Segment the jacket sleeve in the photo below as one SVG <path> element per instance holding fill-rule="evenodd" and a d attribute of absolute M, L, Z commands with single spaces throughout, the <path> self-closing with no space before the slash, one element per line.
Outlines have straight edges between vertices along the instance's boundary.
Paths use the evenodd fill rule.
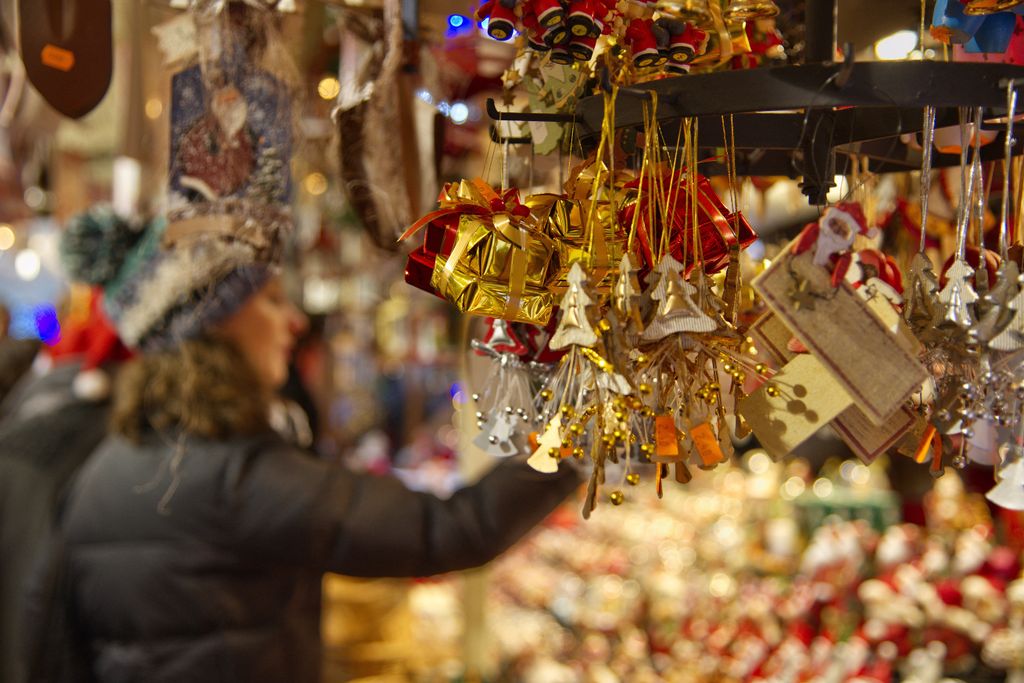
<path fill-rule="evenodd" d="M 297 451 L 283 448 L 257 454 L 225 479 L 230 510 L 229 537 L 239 550 L 266 560 L 360 577 L 404 577 L 425 576 L 483 565 L 498 556 L 552 511 L 581 482 L 578 474 L 567 466 L 551 476 L 533 471 L 522 459 L 506 459 L 476 483 L 460 490 L 447 500 L 408 489 L 395 478 L 356 474 L 341 467 L 312 459 Z"/>

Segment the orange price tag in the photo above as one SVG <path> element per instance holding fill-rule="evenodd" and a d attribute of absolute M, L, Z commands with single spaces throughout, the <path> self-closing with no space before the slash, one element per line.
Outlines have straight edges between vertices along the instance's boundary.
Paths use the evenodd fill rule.
<path fill-rule="evenodd" d="M 928 424 L 919 442 L 913 458 L 917 463 L 924 463 L 927 459 L 929 450 L 931 450 L 937 433 L 936 427 L 932 424 Z M 938 441 L 938 460 L 941 460 L 941 438 Z"/>
<path fill-rule="evenodd" d="M 723 461 L 725 458 L 717 438 L 709 424 L 705 422 L 691 428 L 690 435 L 700 457 L 702 462 L 701 467 L 705 469 L 711 468 Z"/>
<path fill-rule="evenodd" d="M 675 459 L 679 457 L 678 436 L 678 432 L 673 417 L 667 414 L 655 416 L 655 457 L 662 459 Z"/>
<path fill-rule="evenodd" d="M 75 54 L 71 51 L 48 43 L 42 48 L 40 56 L 42 64 L 54 69 L 65 72 L 69 72 L 75 66 Z"/>

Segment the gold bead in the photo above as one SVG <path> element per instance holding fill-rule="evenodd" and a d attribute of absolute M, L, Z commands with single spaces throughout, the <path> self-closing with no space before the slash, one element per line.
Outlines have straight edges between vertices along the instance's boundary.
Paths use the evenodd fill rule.
<path fill-rule="evenodd" d="M 606 319 L 601 319 L 598 325 L 601 330 L 606 332 L 611 329 L 611 323 Z"/>
<path fill-rule="evenodd" d="M 615 411 L 614 416 L 617 421 L 621 421 L 623 420 L 625 416 L 624 412 L 620 411 Z"/>
<path fill-rule="evenodd" d="M 551 399 L 553 395 L 551 391 L 547 389 L 545 389 L 540 392 L 540 396 L 542 400 L 547 401 Z"/>
<path fill-rule="evenodd" d="M 646 453 L 654 453 L 654 448 L 653 444 L 646 443 L 640 445 L 641 452 Z"/>
<path fill-rule="evenodd" d="M 649 407 L 645 407 L 642 412 L 643 416 L 644 417 L 648 418 L 652 417 L 656 414 L 655 413 L 653 409 Z"/>
<path fill-rule="evenodd" d="M 548 454 L 551 458 L 555 458 L 556 459 L 560 457 L 560 449 L 553 447 L 549 449 Z"/>
<path fill-rule="evenodd" d="M 570 448 L 572 444 L 570 440 L 568 439 L 562 439 L 561 444 L 562 448 Z"/>
<path fill-rule="evenodd" d="M 629 484 L 634 486 L 638 484 L 640 480 L 640 475 L 637 473 L 631 473 L 626 476 L 626 479 Z"/>
<path fill-rule="evenodd" d="M 763 376 L 768 374 L 769 370 L 768 366 L 763 363 L 759 363 L 755 365 L 755 370 L 758 374 Z"/>
<path fill-rule="evenodd" d="M 623 503 L 625 498 L 623 493 L 620 491 L 614 491 L 609 494 L 609 498 L 613 505 L 618 506 Z"/>
<path fill-rule="evenodd" d="M 738 372 L 733 373 L 733 378 L 737 383 L 741 383 L 745 382 L 746 378 L 746 374 L 740 371 L 736 371 Z"/>
<path fill-rule="evenodd" d="M 613 431 L 612 435 L 615 440 L 618 441 L 622 440 L 624 436 L 623 432 L 617 429 Z"/>
<path fill-rule="evenodd" d="M 630 408 L 635 411 L 638 411 L 642 409 L 643 405 L 642 401 L 638 399 L 633 399 L 631 403 Z"/>
<path fill-rule="evenodd" d="M 578 423 L 573 423 L 569 428 L 570 432 L 576 435 L 582 434 L 584 430 L 582 425 Z"/>
<path fill-rule="evenodd" d="M 717 382 L 713 382 L 708 385 L 709 390 L 714 391 L 719 391 L 721 387 L 719 383 Z"/>
<path fill-rule="evenodd" d="M 754 356 L 758 355 L 758 349 L 754 346 L 750 345 L 747 349 L 748 356 L 749 355 Z"/>
<path fill-rule="evenodd" d="M 734 370 L 734 366 L 731 362 L 727 362 L 723 364 L 722 369 L 725 373 L 730 373 Z"/>
<path fill-rule="evenodd" d="M 615 442 L 615 438 L 610 434 L 604 434 L 602 437 L 602 441 L 605 445 L 609 446 L 613 446 Z"/>
<path fill-rule="evenodd" d="M 782 393 L 775 385 L 770 385 L 765 388 L 766 394 L 770 397 L 777 397 Z"/>
<path fill-rule="evenodd" d="M 639 354 L 636 358 L 635 360 L 636 364 L 641 365 L 645 364 L 648 360 L 647 356 L 644 354 Z"/>
<path fill-rule="evenodd" d="M 651 393 L 652 389 L 651 385 L 646 383 L 641 383 L 638 388 L 639 392 L 643 394 L 647 394 Z"/>
<path fill-rule="evenodd" d="M 718 398 L 718 394 L 717 393 L 713 393 L 709 395 L 707 399 L 708 403 L 713 404 L 717 403 Z"/>
<path fill-rule="evenodd" d="M 584 451 L 582 447 L 577 447 L 573 449 L 573 456 L 577 459 L 582 459 L 584 456 Z"/>
<path fill-rule="evenodd" d="M 560 409 L 562 415 L 569 417 L 573 416 L 575 412 L 573 407 L 568 405 L 563 405 Z"/>

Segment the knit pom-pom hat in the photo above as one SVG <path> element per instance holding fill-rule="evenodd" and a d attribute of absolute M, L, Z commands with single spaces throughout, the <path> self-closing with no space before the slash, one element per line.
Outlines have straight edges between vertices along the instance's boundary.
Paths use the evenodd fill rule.
<path fill-rule="evenodd" d="M 169 246 L 165 245 L 166 221 L 160 218 L 144 223 L 127 221 L 104 206 L 72 219 L 61 241 L 61 257 L 69 278 L 101 287 L 103 292 L 103 310 L 127 347 L 150 351 L 173 348 L 183 341 L 200 337 L 240 308 L 248 298 L 266 283 L 274 270 L 252 245 L 243 242 L 218 238 L 189 240 Z"/>

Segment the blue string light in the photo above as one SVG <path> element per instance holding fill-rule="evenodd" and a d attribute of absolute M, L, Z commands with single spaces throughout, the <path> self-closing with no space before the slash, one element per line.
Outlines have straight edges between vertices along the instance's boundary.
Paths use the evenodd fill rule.
<path fill-rule="evenodd" d="M 457 14 L 453 14 L 448 16 L 448 23 L 451 28 L 456 29 L 460 29 L 467 23 L 467 19 L 462 15 Z"/>

